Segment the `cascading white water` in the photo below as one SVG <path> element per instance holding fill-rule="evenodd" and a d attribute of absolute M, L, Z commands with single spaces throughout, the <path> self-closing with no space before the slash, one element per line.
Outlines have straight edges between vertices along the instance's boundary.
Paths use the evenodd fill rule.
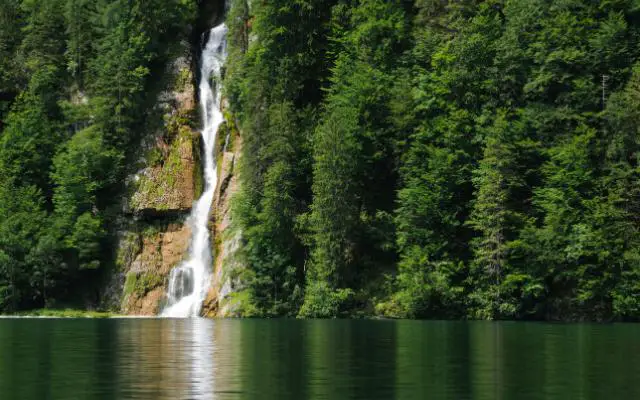
<path fill-rule="evenodd" d="M 202 52 L 199 89 L 201 111 L 203 116 L 203 124 L 202 137 L 204 144 L 204 173 L 205 183 L 204 192 L 193 208 L 188 221 L 192 229 L 192 236 L 188 260 L 177 266 L 171 271 L 167 296 L 168 302 L 161 315 L 166 317 L 198 317 L 209 287 L 211 274 L 210 268 L 212 259 L 208 226 L 209 216 L 217 183 L 217 171 L 214 148 L 218 129 L 223 121 L 223 116 L 221 110 L 221 76 L 222 66 L 226 56 L 226 42 L 227 28 L 224 23 L 210 30 L 207 43 Z"/>

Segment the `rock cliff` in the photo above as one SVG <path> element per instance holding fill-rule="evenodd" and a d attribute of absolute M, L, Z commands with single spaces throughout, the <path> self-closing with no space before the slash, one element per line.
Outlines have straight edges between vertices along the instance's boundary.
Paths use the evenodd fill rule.
<path fill-rule="evenodd" d="M 242 143 L 241 137 L 231 117 L 227 115 L 226 122 L 221 128 L 218 137 L 221 142 L 220 150 L 218 154 L 219 166 L 219 176 L 210 219 L 210 228 L 212 232 L 212 246 L 214 254 L 213 276 L 211 288 L 203 305 L 203 315 L 210 317 L 219 317 L 234 316 L 233 309 L 233 303 L 231 295 L 236 289 L 239 284 L 235 272 L 240 268 L 236 255 L 241 243 L 241 232 L 232 224 L 232 200 L 238 189 L 238 164 Z"/>
<path fill-rule="evenodd" d="M 158 105 L 164 112 L 164 122 L 161 129 L 143 144 L 146 153 L 142 163 L 142 168 L 127 181 L 128 195 L 124 202 L 124 219 L 119 242 L 117 258 L 118 273 L 122 293 L 119 308 L 122 313 L 130 315 L 156 315 L 161 310 L 165 297 L 166 287 L 170 270 L 183 259 L 188 250 L 191 232 L 186 220 L 193 203 L 203 188 L 200 163 L 200 141 L 197 129 L 197 116 L 193 74 L 190 61 L 183 56 L 172 65 L 173 82 L 169 90 L 161 95 Z"/>
<path fill-rule="evenodd" d="M 123 205 L 124 215 L 117 254 L 117 276 L 113 285 L 118 309 L 122 314 L 150 316 L 158 314 L 164 305 L 170 271 L 187 256 L 191 238 L 191 230 L 187 219 L 193 205 L 203 190 L 200 128 L 196 94 L 199 51 L 191 49 L 192 56 L 178 58 L 172 65 L 172 83 L 158 100 L 158 107 L 163 110 L 164 118 L 162 127 L 142 144 L 145 153 L 138 171 L 127 180 L 128 194 Z M 220 126 L 215 147 L 218 165 L 218 181 L 209 222 L 214 260 L 211 270 L 213 274 L 211 288 L 203 305 L 203 315 L 210 317 L 234 315 L 233 294 L 239 287 L 236 271 L 240 270 L 236 255 L 241 243 L 241 235 L 232 222 L 231 202 L 238 188 L 237 167 L 242 141 L 234 119 L 225 112 L 225 122 Z M 217 22 L 224 9 L 224 1 L 206 0 L 200 3 L 200 16 L 194 30 L 193 47 L 200 42 L 199 35 Z"/>

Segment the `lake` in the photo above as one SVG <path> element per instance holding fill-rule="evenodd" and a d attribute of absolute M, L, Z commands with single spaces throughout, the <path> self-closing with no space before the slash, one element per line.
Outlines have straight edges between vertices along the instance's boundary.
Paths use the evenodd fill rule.
<path fill-rule="evenodd" d="M 1 319 L 0 324 L 0 399 L 363 399 L 640 399 L 640 324 L 572 324 L 334 320 L 311 320 L 97 319 Z"/>

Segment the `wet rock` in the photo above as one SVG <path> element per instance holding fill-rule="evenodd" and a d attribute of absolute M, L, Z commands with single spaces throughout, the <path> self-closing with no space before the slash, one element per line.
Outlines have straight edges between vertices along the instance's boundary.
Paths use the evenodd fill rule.
<path fill-rule="evenodd" d="M 123 272 L 126 276 L 124 286 L 124 293 L 120 312 L 129 315 L 151 316 L 159 313 L 164 300 L 170 271 L 182 261 L 188 250 L 191 233 L 190 228 L 184 224 L 169 224 L 168 226 L 133 234 L 138 236 L 141 243 L 138 252 L 130 263 L 123 266 Z M 125 252 L 129 250 L 123 247 L 119 252 Z"/>

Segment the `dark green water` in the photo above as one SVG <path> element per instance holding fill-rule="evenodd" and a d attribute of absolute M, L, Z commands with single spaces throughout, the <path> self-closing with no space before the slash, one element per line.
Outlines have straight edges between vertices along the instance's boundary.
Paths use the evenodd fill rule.
<path fill-rule="evenodd" d="M 0 319 L 0 399 L 337 399 L 640 399 L 640 325 L 565 325 L 514 323 L 383 321 L 183 320 L 135 319 L 94 320 L 33 319 Z"/>

